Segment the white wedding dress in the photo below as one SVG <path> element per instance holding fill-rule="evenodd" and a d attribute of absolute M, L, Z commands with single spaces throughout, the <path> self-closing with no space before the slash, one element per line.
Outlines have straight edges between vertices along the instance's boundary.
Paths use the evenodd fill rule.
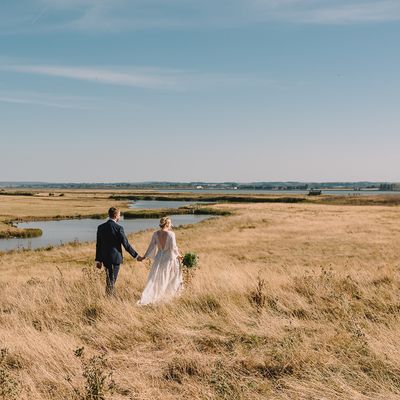
<path fill-rule="evenodd" d="M 154 260 L 150 270 L 147 282 L 138 304 L 143 305 L 167 301 L 179 293 L 182 288 L 183 283 L 182 272 L 180 267 L 178 258 L 179 252 L 176 243 L 175 233 L 167 231 L 167 238 L 163 247 L 161 241 L 161 230 L 154 232 L 149 246 L 144 256 L 146 258 L 150 258 Z"/>

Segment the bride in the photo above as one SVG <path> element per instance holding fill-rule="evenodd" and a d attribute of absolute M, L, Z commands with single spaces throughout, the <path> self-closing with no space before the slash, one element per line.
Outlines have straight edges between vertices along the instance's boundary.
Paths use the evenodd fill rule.
<path fill-rule="evenodd" d="M 183 280 L 182 273 L 179 262 L 182 258 L 177 246 L 174 232 L 171 231 L 172 227 L 172 220 L 168 217 L 164 217 L 160 219 L 160 229 L 154 232 L 149 246 L 142 260 L 149 258 L 153 259 L 154 261 L 148 276 L 147 282 L 138 304 L 143 305 L 167 301 L 176 295 L 182 287 Z"/>

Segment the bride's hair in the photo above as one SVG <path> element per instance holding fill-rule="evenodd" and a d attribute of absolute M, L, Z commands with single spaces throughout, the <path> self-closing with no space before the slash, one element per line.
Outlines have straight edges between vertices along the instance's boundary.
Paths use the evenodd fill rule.
<path fill-rule="evenodd" d="M 171 221 L 170 217 L 166 216 L 167 217 L 162 217 L 159 224 L 160 228 L 163 228 L 167 226 L 168 225 L 172 225 L 172 221 Z"/>

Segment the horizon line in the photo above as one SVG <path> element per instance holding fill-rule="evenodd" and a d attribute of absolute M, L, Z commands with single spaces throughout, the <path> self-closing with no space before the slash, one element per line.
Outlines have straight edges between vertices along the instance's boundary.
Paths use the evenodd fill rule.
<path fill-rule="evenodd" d="M 387 183 L 396 183 L 400 182 L 400 178 L 399 181 L 387 180 L 376 180 L 372 181 L 366 180 L 326 180 L 328 181 L 320 180 L 284 180 L 262 181 L 203 181 L 199 180 L 191 181 L 170 181 L 166 180 L 128 181 L 75 181 L 25 181 L 21 180 L 11 181 L 0 181 L 0 185 L 3 184 L 66 184 L 83 185 L 87 184 L 94 185 L 98 184 L 101 185 L 108 185 L 127 184 L 131 185 L 148 184 L 216 184 L 214 185 L 223 184 L 265 184 L 288 183 L 304 184 L 311 183 L 332 183 L 330 184 L 339 183 L 343 184 L 366 183 L 374 184 Z"/>

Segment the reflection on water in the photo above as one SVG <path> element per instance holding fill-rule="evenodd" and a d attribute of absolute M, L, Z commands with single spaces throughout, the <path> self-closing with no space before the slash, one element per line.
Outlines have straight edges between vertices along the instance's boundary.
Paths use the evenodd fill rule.
<path fill-rule="evenodd" d="M 33 249 L 58 245 L 65 243 L 76 241 L 82 242 L 89 241 L 96 241 L 96 236 L 97 226 L 103 222 L 101 220 L 89 219 L 81 219 L 77 220 L 43 221 L 16 224 L 21 228 L 38 228 L 42 229 L 43 233 L 41 237 L 25 239 L 0 239 L 0 251 L 4 251 L 22 248 L 29 248 Z M 155 230 L 158 229 L 159 219 L 132 219 L 128 220 L 121 220 L 120 223 L 123 226 L 126 233 L 130 233 L 152 228 Z M 175 226 L 179 226 L 185 224 L 193 224 L 205 220 L 211 216 L 193 215 L 173 215 L 171 218 Z"/>
<path fill-rule="evenodd" d="M 139 200 L 132 203 L 131 203 L 129 207 L 135 209 L 152 209 L 173 208 L 177 208 L 190 205 L 196 204 L 196 202 L 190 201 L 178 201 L 160 200 L 162 201 L 156 200 Z"/>

